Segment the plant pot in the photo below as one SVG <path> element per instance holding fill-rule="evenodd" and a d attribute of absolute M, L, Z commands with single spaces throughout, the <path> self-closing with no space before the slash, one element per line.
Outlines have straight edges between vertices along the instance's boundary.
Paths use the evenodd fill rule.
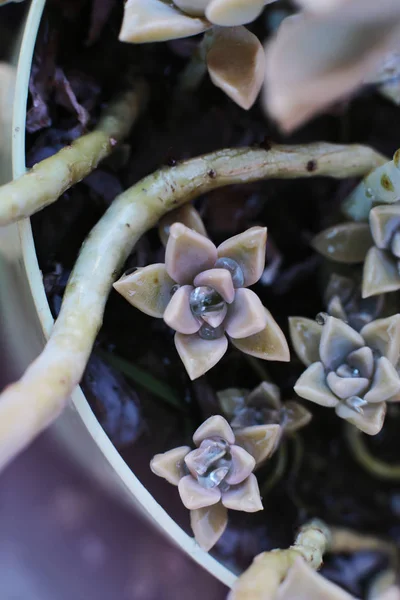
<path fill-rule="evenodd" d="M 77 462 L 85 468 L 123 501 L 139 511 L 186 553 L 223 583 L 231 587 L 235 577 L 233 573 L 201 549 L 178 525 L 157 502 L 140 482 L 119 454 L 95 417 L 80 387 L 73 393 L 63 414 L 54 425 L 54 432 Z M 0 324 L 7 346 L 4 350 L 8 359 L 10 377 L 18 377 L 28 365 L 42 350 L 53 326 L 53 319 L 47 301 L 37 258 L 29 219 L 5 228 L 0 237 L 0 269 L 2 280 L 0 291 Z M 15 101 L 12 128 L 12 170 L 14 179 L 25 172 L 25 124 L 29 77 L 34 46 L 45 0 L 32 0 L 25 25 L 19 52 L 15 89 Z"/>

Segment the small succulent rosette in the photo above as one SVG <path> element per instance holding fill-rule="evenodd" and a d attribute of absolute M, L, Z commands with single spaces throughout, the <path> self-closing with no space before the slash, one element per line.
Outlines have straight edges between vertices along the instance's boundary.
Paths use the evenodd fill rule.
<path fill-rule="evenodd" d="M 262 45 L 256 36 L 243 26 L 257 18 L 265 6 L 275 0 L 199 0 L 126 0 L 124 8 L 124 17 L 119 37 L 120 41 L 134 43 L 157 42 L 187 37 L 206 32 L 197 49 L 194 71 L 198 77 L 199 65 L 203 62 L 214 84 L 221 89 L 242 108 L 249 109 L 253 104 L 263 84 L 265 69 L 265 55 Z"/>
<path fill-rule="evenodd" d="M 229 421 L 233 430 L 257 425 L 274 424 L 280 425 L 282 434 L 287 435 L 294 433 L 309 423 L 312 417 L 310 411 L 298 402 L 292 399 L 282 404 L 279 386 L 270 382 L 264 381 L 252 391 L 243 389 L 229 388 L 217 393 L 221 409 Z"/>
<path fill-rule="evenodd" d="M 300 317 L 291 317 L 290 322 L 290 332 L 295 351 L 304 364 L 308 367 L 296 382 L 294 389 L 299 396 L 323 406 L 335 408 L 336 414 L 354 425 L 366 434 L 377 435 L 383 426 L 386 410 L 386 402 L 400 402 L 400 378 L 397 370 L 400 353 L 400 314 L 376 320 L 366 325 L 358 332 L 341 320 L 328 315 L 323 326 L 312 320 Z"/>
<path fill-rule="evenodd" d="M 154 457 L 150 465 L 153 473 L 164 478 L 170 483 L 177 486 L 182 501 L 185 507 L 191 511 L 191 525 L 196 540 L 202 548 L 207 551 L 213 547 L 225 530 L 228 519 L 227 509 L 249 512 L 255 512 L 263 509 L 257 479 L 253 473 L 254 469 L 272 453 L 280 434 L 280 425 L 268 425 L 244 428 L 234 433 L 226 420 L 222 416 L 216 415 L 206 420 L 194 433 L 193 440 L 197 448 L 193 450 L 188 446 L 179 447 Z"/>
<path fill-rule="evenodd" d="M 123 277 L 113 285 L 134 307 L 149 315 L 163 319 L 175 332 L 175 346 L 191 379 L 196 379 L 213 367 L 224 355 L 228 346 L 228 336 L 234 346 L 243 352 L 262 359 L 289 361 L 289 349 L 283 333 L 269 312 L 262 304 L 257 295 L 247 288 L 259 279 L 263 271 L 265 262 L 266 228 L 254 227 L 223 242 L 218 248 L 206 237 L 180 223 L 170 225 L 164 264 L 156 264 L 141 268 Z"/>
<path fill-rule="evenodd" d="M 375 207 L 369 213 L 369 223 L 350 222 L 341 224 L 327 229 L 316 236 L 313 241 L 313 245 L 317 251 L 329 259 L 343 263 L 364 263 L 362 282 L 362 297 L 366 298 L 380 294 L 400 290 L 400 202 L 392 204 L 383 204 Z"/>

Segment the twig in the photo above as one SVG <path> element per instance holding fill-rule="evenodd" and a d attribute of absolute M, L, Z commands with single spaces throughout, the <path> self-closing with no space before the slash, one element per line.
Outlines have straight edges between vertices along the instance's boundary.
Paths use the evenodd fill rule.
<path fill-rule="evenodd" d="M 60 312 L 49 339 L 43 351 L 27 370 L 20 380 L 6 388 L 0 396 L 0 467 L 5 465 L 59 415 L 72 391 L 80 381 L 102 321 L 107 297 L 120 269 L 139 238 L 169 211 L 207 191 L 229 184 L 249 182 L 273 177 L 290 178 L 320 175 L 339 177 L 361 175 L 385 160 L 372 150 L 361 146 L 338 146 L 331 144 L 318 143 L 307 146 L 287 147 L 275 147 L 268 151 L 251 148 L 223 150 L 183 162 L 174 167 L 164 168 L 145 178 L 116 198 L 85 241 L 68 283 Z M 311 162 L 316 167 L 311 171 L 307 166 Z"/>
<path fill-rule="evenodd" d="M 312 568 L 317 569 L 321 566 L 324 553 L 330 541 L 330 532 L 324 524 L 318 521 L 313 521 L 301 528 L 293 546 L 284 550 L 274 550 L 270 552 L 265 552 L 257 556 L 247 571 L 235 582 L 227 600 L 273 600 L 280 585 L 297 557 L 301 556 Z"/>
<path fill-rule="evenodd" d="M 5 225 L 31 215 L 57 200 L 71 186 L 80 181 L 94 170 L 100 162 L 112 152 L 116 144 L 128 134 L 143 105 L 146 94 L 146 85 L 140 82 L 134 88 L 123 93 L 110 104 L 95 129 L 91 132 L 82 136 L 52 156 L 36 164 L 28 172 L 11 182 L 0 187 L 0 225 Z"/>
<path fill-rule="evenodd" d="M 344 430 L 347 443 L 353 457 L 364 469 L 377 478 L 390 481 L 400 481 L 400 463 L 390 464 L 376 458 L 371 454 L 363 440 L 361 431 L 352 425 L 346 423 Z"/>

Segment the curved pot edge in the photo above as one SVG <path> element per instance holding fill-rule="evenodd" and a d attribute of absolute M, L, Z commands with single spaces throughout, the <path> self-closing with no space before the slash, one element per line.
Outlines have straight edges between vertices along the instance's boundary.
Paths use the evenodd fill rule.
<path fill-rule="evenodd" d="M 195 561 L 226 585 L 231 587 L 236 577 L 232 572 L 199 547 L 192 537 L 186 534 L 158 503 L 137 478 L 115 448 L 95 417 L 80 387 L 72 394 L 71 400 L 64 413 L 58 420 L 56 425 L 57 437 L 61 439 L 75 459 L 100 480 L 115 494 L 131 505 L 135 505 L 151 522 Z M 24 30 L 18 62 L 13 119 L 12 151 L 13 177 L 16 178 L 25 172 L 25 131 L 26 109 L 30 71 L 35 42 L 44 6 L 46 0 L 32 0 Z M 30 324 L 35 330 L 31 359 L 35 356 L 39 348 L 43 347 L 54 323 L 47 300 L 35 251 L 30 221 L 26 219 L 18 224 L 19 253 L 23 263 L 16 274 L 16 278 L 23 277 L 22 288 L 30 288 L 30 298 L 23 300 L 29 303 Z"/>

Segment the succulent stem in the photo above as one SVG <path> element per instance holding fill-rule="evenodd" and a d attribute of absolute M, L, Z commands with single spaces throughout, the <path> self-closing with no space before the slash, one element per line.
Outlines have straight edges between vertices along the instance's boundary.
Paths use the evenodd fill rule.
<path fill-rule="evenodd" d="M 146 96 L 146 87 L 144 83 L 138 82 L 134 89 L 130 89 L 122 93 L 111 102 L 93 131 L 82 136 L 52 156 L 36 164 L 28 171 L 17 179 L 0 187 L 0 225 L 5 225 L 29 216 L 37 212 L 46 206 L 56 201 L 65 191 L 91 173 L 104 158 L 111 154 L 115 146 L 119 142 L 127 135 L 141 110 Z"/>
<path fill-rule="evenodd" d="M 145 178 L 118 196 L 91 232 L 84 243 L 68 283 L 60 312 L 45 348 L 19 381 L 6 388 L 0 396 L 0 468 L 6 464 L 58 416 L 63 409 L 71 393 L 80 381 L 102 321 L 107 297 L 124 262 L 141 236 L 169 211 L 209 190 L 231 184 L 248 182 L 270 178 L 292 178 L 322 175 L 340 178 L 364 174 L 384 159 L 368 147 L 317 143 L 303 146 L 277 146 L 267 150 L 253 148 L 227 149 L 185 161 L 174 167 L 166 167 Z M 20 198 L 21 203 L 19 215 L 26 215 L 45 205 L 46 201 L 32 202 L 32 195 L 25 204 L 23 183 Z M 3 199 L 4 186 L 0 191 L 0 211 Z M 307 166 L 311 161 L 315 167 L 311 173 Z"/>
<path fill-rule="evenodd" d="M 270 552 L 265 552 L 257 556 L 249 568 L 235 583 L 227 600 L 273 600 L 280 585 L 297 557 L 301 556 L 312 568 L 317 569 L 321 566 L 324 553 L 330 542 L 330 531 L 322 522 L 314 520 L 305 525 L 300 529 L 293 546 L 284 550 L 274 550 Z"/>
<path fill-rule="evenodd" d="M 354 459 L 367 471 L 372 475 L 380 479 L 390 481 L 400 481 L 400 463 L 390 464 L 376 458 L 371 454 L 363 440 L 363 435 L 361 430 L 346 422 L 344 431 L 346 440 L 350 451 Z"/>

